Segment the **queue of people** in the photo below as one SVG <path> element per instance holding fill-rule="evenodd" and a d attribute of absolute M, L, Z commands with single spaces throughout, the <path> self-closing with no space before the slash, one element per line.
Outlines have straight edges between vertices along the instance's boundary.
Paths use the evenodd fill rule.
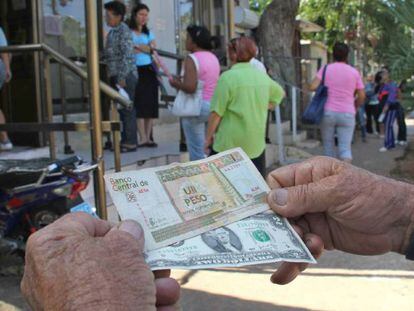
<path fill-rule="evenodd" d="M 186 49 L 189 53 L 184 62 L 182 77 L 169 77 L 170 85 L 180 91 L 190 94 L 196 93 L 198 83 L 202 84 L 202 102 L 199 115 L 180 118 L 191 161 L 202 159 L 211 154 L 240 146 L 251 158 L 261 173 L 265 175 L 265 136 L 268 108 L 281 103 L 284 96 L 284 90 L 266 74 L 255 59 L 258 50 L 254 41 L 250 38 L 244 37 L 233 39 L 228 47 L 232 68 L 220 76 L 220 62 L 212 51 L 216 44 L 208 29 L 202 26 L 191 25 L 187 29 Z M 147 26 L 149 9 L 145 4 L 138 4 L 132 11 L 128 29 L 123 21 L 126 9 L 124 5 L 116 0 L 105 4 L 107 23 L 112 29 L 107 36 L 105 59 L 113 87 L 124 88 L 135 104 L 133 109 L 119 109 L 123 126 L 121 152 L 135 151 L 138 147 L 156 147 L 153 137 L 153 120 L 158 118 L 158 93 L 159 81 L 157 76 L 158 68 L 151 55 L 155 46 L 155 37 Z M 139 134 L 139 144 L 135 133 L 137 128 Z M 135 82 L 135 92 L 129 87 Z M 138 129 L 136 125 L 136 117 L 138 121 Z"/>

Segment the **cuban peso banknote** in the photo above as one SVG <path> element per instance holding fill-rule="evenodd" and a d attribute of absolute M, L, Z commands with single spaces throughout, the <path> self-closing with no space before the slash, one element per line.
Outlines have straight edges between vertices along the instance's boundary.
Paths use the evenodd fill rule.
<path fill-rule="evenodd" d="M 198 236 L 161 249 L 150 251 L 145 254 L 147 262 L 152 270 L 171 269 L 200 269 L 224 267 L 235 267 L 271 263 L 280 261 L 317 263 L 302 241 L 292 229 L 286 219 L 281 218 L 272 212 L 261 213 L 222 227 L 206 232 Z"/>
<path fill-rule="evenodd" d="M 157 249 L 204 233 L 269 209 L 265 202 L 265 198 L 269 188 L 264 180 L 248 157 L 241 149 L 236 148 L 203 160 L 182 164 L 177 163 L 161 167 L 110 174 L 105 176 L 106 185 L 120 216 L 121 220 L 132 219 L 140 223 L 144 229 L 146 242 L 145 247 L 146 251 Z"/>

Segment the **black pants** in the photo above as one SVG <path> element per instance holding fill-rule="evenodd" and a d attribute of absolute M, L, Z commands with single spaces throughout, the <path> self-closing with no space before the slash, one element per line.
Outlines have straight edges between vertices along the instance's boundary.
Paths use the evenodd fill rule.
<path fill-rule="evenodd" d="M 135 107 L 133 106 L 128 109 L 123 107 L 119 107 L 118 111 L 120 115 L 120 121 L 122 122 L 121 141 L 121 145 L 135 146 L 138 144 L 137 137 L 137 128 Z M 132 102 L 134 100 L 135 92 L 138 80 L 135 72 L 131 72 L 125 79 L 126 85 L 124 89 L 128 94 Z M 117 90 L 117 84 L 118 80 L 116 76 L 112 76 L 114 77 L 110 77 L 110 82 L 112 87 Z"/>
<path fill-rule="evenodd" d="M 398 135 L 397 140 L 400 141 L 407 141 L 407 128 L 405 120 L 405 114 L 403 106 L 399 103 L 397 103 L 398 106 L 397 111 L 397 115 L 398 131 Z"/>
<path fill-rule="evenodd" d="M 367 104 L 366 106 L 365 104 L 365 110 L 367 118 L 366 123 L 366 128 L 367 132 L 371 134 L 375 131 L 373 131 L 372 119 L 374 119 L 376 132 L 380 133 L 380 123 L 378 122 L 378 118 L 381 113 L 380 106 L 379 104 L 375 105 L 371 105 Z"/>
<path fill-rule="evenodd" d="M 265 149 L 262 154 L 259 157 L 252 159 L 251 160 L 257 169 L 264 178 L 266 177 L 266 166 Z M 218 153 L 213 148 L 212 151 L 210 155 L 214 155 Z"/>

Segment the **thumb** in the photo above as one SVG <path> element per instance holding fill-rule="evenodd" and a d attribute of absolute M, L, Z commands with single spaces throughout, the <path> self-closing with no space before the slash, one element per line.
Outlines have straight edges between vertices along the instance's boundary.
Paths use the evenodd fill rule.
<path fill-rule="evenodd" d="M 298 217 L 308 213 L 326 212 L 331 204 L 328 200 L 334 196 L 332 192 L 333 190 L 331 186 L 326 186 L 324 182 L 319 182 L 317 183 L 310 183 L 308 184 L 285 188 L 280 188 L 272 190 L 268 195 L 267 200 L 269 205 L 273 211 L 282 216 L 287 218 Z"/>
<path fill-rule="evenodd" d="M 116 227 L 111 230 L 116 230 L 125 232 L 132 236 L 138 243 L 138 248 L 139 246 L 140 251 L 143 251 L 145 243 L 144 234 L 144 232 L 140 224 L 135 221 L 131 220 L 125 220 L 127 221 L 123 221 L 118 225 L 117 229 Z"/>

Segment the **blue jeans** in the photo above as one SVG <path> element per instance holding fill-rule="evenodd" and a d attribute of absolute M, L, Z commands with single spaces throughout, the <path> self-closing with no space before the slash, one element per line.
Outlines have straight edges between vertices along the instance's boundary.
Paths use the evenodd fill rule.
<path fill-rule="evenodd" d="M 366 126 L 365 109 L 365 108 L 366 107 L 362 106 L 358 108 L 357 112 L 358 124 L 361 130 L 361 136 L 364 140 L 366 137 L 366 131 L 367 133 Z"/>
<path fill-rule="evenodd" d="M 352 158 L 351 145 L 356 122 L 354 114 L 350 113 L 342 113 L 329 111 L 325 111 L 324 114 L 321 125 L 322 138 L 324 150 L 324 155 L 332 157 L 336 157 L 335 144 L 335 133 L 338 139 L 339 159 L 343 160 L 347 159 L 351 160 Z"/>
<path fill-rule="evenodd" d="M 130 145 L 134 145 L 136 146 L 138 142 L 137 137 L 137 129 L 136 114 L 134 104 L 130 109 L 124 108 L 118 109 L 120 116 L 120 120 L 122 124 L 121 139 L 121 145 L 125 144 Z M 129 96 L 131 101 L 133 102 L 135 97 L 135 92 L 138 80 L 135 70 L 128 74 L 128 75 L 125 79 L 126 84 L 125 89 Z M 117 77 L 111 77 L 110 79 L 112 87 L 116 89 Z"/>
<path fill-rule="evenodd" d="M 194 117 L 185 117 L 181 118 L 182 125 L 190 157 L 190 161 L 193 161 L 203 159 L 206 157 L 204 149 L 206 126 L 210 112 L 210 102 L 206 101 L 203 101 L 200 116 Z"/>
<path fill-rule="evenodd" d="M 396 148 L 395 147 L 395 141 L 394 130 L 393 126 L 398 114 L 398 110 L 396 109 L 389 109 L 386 114 L 384 122 L 385 126 L 385 134 L 384 147 L 388 149 Z"/>

